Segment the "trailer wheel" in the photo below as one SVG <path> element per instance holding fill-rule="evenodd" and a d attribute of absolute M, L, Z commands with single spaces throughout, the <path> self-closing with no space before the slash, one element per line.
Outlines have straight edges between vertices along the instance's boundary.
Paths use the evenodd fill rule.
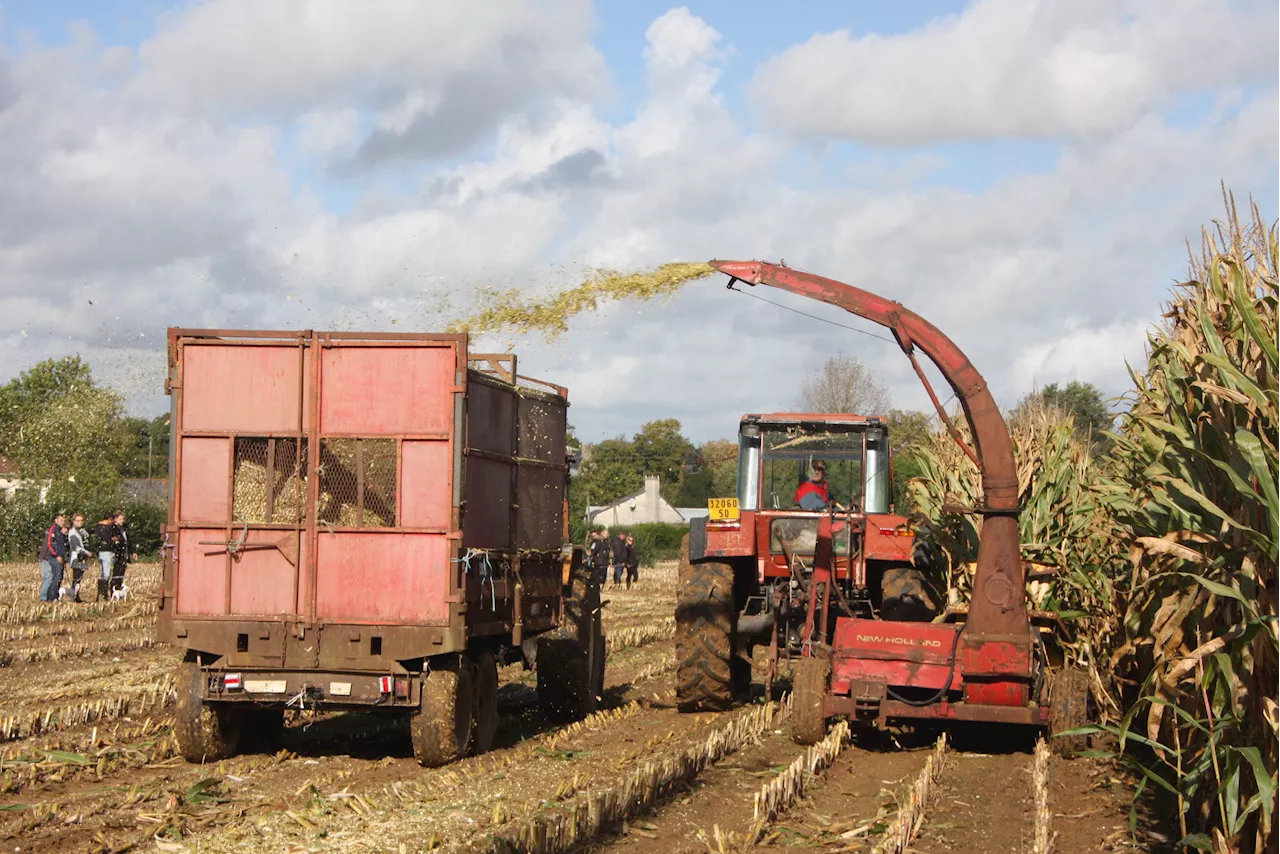
<path fill-rule="evenodd" d="M 816 744 L 826 736 L 826 718 L 823 707 L 827 690 L 830 665 L 828 659 L 816 657 L 793 658 L 792 711 L 792 737 L 795 742 L 802 745 Z"/>
<path fill-rule="evenodd" d="M 749 665 L 744 662 L 735 663 L 736 611 L 734 605 L 734 573 L 731 565 L 713 561 L 693 563 L 689 557 L 689 539 L 687 535 L 682 543 L 676 613 L 677 702 L 681 712 L 722 711 L 731 707 L 736 700 L 737 688 L 750 681 Z"/>
<path fill-rule="evenodd" d="M 460 660 L 449 669 L 435 669 L 424 675 L 420 710 L 411 719 L 410 725 L 414 756 L 420 764 L 426 767 L 437 767 L 453 761 L 465 755 L 472 739 L 473 690 L 472 669 Z"/>
<path fill-rule="evenodd" d="M 498 677 L 496 660 L 492 652 L 485 649 L 475 654 L 473 661 L 473 668 L 475 676 L 475 698 L 473 716 L 473 752 L 477 754 L 484 753 L 491 749 L 497 732 L 499 718 L 498 711 Z"/>
<path fill-rule="evenodd" d="M 1088 747 L 1088 734 L 1063 736 L 1059 734 L 1084 725 L 1088 722 L 1089 676 L 1085 669 L 1077 666 L 1068 666 L 1052 672 L 1049 683 L 1050 693 L 1050 720 L 1049 724 L 1050 746 L 1057 755 L 1071 757 Z"/>
<path fill-rule="evenodd" d="M 180 752 L 188 762 L 197 763 L 217 761 L 231 757 L 237 752 L 240 734 L 240 718 L 236 710 L 223 704 L 208 704 L 201 697 L 203 682 L 207 677 L 196 662 L 185 662 L 180 666 L 177 681 L 177 698 L 175 708 L 175 734 Z"/>

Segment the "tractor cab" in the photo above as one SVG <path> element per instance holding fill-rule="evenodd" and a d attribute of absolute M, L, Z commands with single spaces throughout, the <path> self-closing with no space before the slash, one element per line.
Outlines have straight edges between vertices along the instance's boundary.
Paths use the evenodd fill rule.
<path fill-rule="evenodd" d="M 891 458 L 887 426 L 881 418 L 839 414 L 783 414 L 745 415 L 739 429 L 738 506 L 743 517 L 751 517 L 758 532 L 756 554 L 761 557 L 762 580 L 809 572 L 817 547 L 820 518 L 834 515 L 832 543 L 837 575 L 863 591 L 868 587 L 867 569 L 876 570 L 876 561 L 910 562 L 914 541 L 906 519 L 892 513 Z M 878 606 L 878 584 L 873 598 Z"/>

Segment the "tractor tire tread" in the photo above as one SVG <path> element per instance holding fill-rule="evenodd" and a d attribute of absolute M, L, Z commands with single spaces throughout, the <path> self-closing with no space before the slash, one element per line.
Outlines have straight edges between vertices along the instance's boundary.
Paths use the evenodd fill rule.
<path fill-rule="evenodd" d="M 736 703 L 734 656 L 735 613 L 733 602 L 734 571 L 730 565 L 714 561 L 693 562 L 689 559 L 687 535 L 682 545 L 676 615 L 677 705 L 682 712 L 725 711 Z"/>
<path fill-rule="evenodd" d="M 1088 724 L 1089 674 L 1085 669 L 1077 666 L 1066 666 L 1052 673 L 1049 684 L 1050 694 L 1050 747 L 1059 757 L 1070 758 L 1089 747 L 1089 738 L 1087 734 L 1064 736 L 1059 734 Z"/>
<path fill-rule="evenodd" d="M 792 711 L 791 733 L 794 741 L 802 745 L 815 745 L 826 736 L 826 718 L 823 709 L 830 671 L 830 663 L 826 658 L 806 657 L 793 660 Z"/>

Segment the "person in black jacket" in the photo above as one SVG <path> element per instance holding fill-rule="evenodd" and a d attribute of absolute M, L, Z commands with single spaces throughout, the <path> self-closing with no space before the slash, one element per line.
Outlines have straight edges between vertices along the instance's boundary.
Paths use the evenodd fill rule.
<path fill-rule="evenodd" d="M 638 581 L 638 556 L 633 535 L 628 534 L 626 538 L 626 587 L 629 590 L 633 581 Z"/>
<path fill-rule="evenodd" d="M 110 589 L 113 591 L 121 589 L 124 585 L 125 570 L 130 562 L 137 560 L 137 555 L 130 545 L 126 514 L 122 511 L 117 511 L 114 517 L 115 546 L 114 544 L 115 559 L 110 580 Z"/>
<path fill-rule="evenodd" d="M 98 522 L 95 528 L 95 534 L 98 541 L 98 556 L 101 566 L 101 574 L 98 580 L 98 600 L 106 600 L 109 595 L 110 585 L 114 572 L 119 536 L 115 528 L 115 514 L 110 514 Z"/>
<path fill-rule="evenodd" d="M 42 582 L 40 590 L 40 601 L 56 603 L 68 554 L 65 513 L 58 512 L 52 525 L 46 530 L 39 554 L 39 559 L 42 575 Z"/>
<path fill-rule="evenodd" d="M 612 539 L 610 546 L 613 566 L 613 587 L 621 586 L 626 564 L 626 532 L 619 531 L 616 538 Z"/>
<path fill-rule="evenodd" d="M 603 588 L 607 579 L 610 555 L 607 539 L 607 531 L 591 531 L 591 541 L 589 551 L 589 561 L 599 587 Z"/>

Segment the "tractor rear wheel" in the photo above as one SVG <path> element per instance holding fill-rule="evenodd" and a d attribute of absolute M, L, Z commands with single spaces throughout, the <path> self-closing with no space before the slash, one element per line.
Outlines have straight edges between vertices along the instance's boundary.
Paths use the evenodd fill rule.
<path fill-rule="evenodd" d="M 826 736 L 826 718 L 823 707 L 827 690 L 830 665 L 828 659 L 816 657 L 805 657 L 792 660 L 793 670 L 792 699 L 792 737 L 795 742 L 802 745 L 816 744 Z"/>
<path fill-rule="evenodd" d="M 687 712 L 722 711 L 732 707 L 743 680 L 742 662 L 735 662 L 736 622 L 737 613 L 734 604 L 734 573 L 730 564 L 712 561 L 693 563 L 689 557 L 689 539 L 686 535 L 682 544 L 676 614 L 677 701 L 680 711 Z"/>
<path fill-rule="evenodd" d="M 424 674 L 420 709 L 410 720 L 411 737 L 415 759 L 424 767 L 439 767 L 464 756 L 472 741 L 473 692 L 473 670 L 464 658 Z"/>
<path fill-rule="evenodd" d="M 475 685 L 473 719 L 473 752 L 477 754 L 485 753 L 491 749 L 496 735 L 498 724 L 498 677 L 496 660 L 492 652 L 484 649 L 472 656 Z"/>
<path fill-rule="evenodd" d="M 891 566 L 884 570 L 881 583 L 881 617 L 890 621 L 928 622 L 936 615 L 938 608 L 923 572 L 910 566 Z"/>
<path fill-rule="evenodd" d="M 203 683 L 208 677 L 196 662 L 185 662 L 180 666 L 176 682 L 177 696 L 175 711 L 175 734 L 180 752 L 188 762 L 197 763 L 219 761 L 235 755 L 239 746 L 241 717 L 237 710 L 224 703 L 209 704 L 201 698 Z"/>
<path fill-rule="evenodd" d="M 1083 667 L 1068 666 L 1051 673 L 1049 684 L 1050 694 L 1050 720 L 1049 724 L 1050 746 L 1056 754 L 1069 758 L 1088 748 L 1089 736 L 1085 734 L 1062 736 L 1063 732 L 1086 725 L 1088 721 L 1089 674 Z"/>

